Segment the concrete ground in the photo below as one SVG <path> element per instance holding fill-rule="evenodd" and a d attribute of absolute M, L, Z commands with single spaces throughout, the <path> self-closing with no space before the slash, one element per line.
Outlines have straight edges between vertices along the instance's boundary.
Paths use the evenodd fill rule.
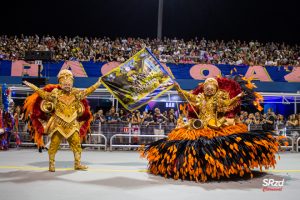
<path fill-rule="evenodd" d="M 68 150 L 60 150 L 57 155 L 56 160 L 57 172 L 53 173 L 48 172 L 48 161 L 47 152 L 39 153 L 34 149 L 11 149 L 8 151 L 0 151 L 0 199 L 15 200 L 60 200 L 77 199 L 88 200 L 99 199 L 103 200 L 118 199 L 128 199 L 132 200 L 137 199 L 141 200 L 146 199 L 152 200 L 161 199 L 181 200 L 206 199 L 237 199 L 242 200 L 253 199 L 280 199 L 284 200 L 291 199 L 299 199 L 300 191 L 300 153 L 295 153 L 285 152 L 280 154 L 281 158 L 278 162 L 276 170 L 271 170 L 264 173 L 257 173 L 253 179 L 238 179 L 227 181 L 214 181 L 206 183 L 198 183 L 187 181 L 178 181 L 148 174 L 146 171 L 147 167 L 147 161 L 140 158 L 138 152 L 122 151 L 109 152 L 99 151 L 84 151 L 83 156 L 83 163 L 88 165 L 90 169 L 87 171 L 76 171 L 72 170 L 73 164 L 73 159 L 72 152 Z M 263 179 L 271 179 L 280 180 L 284 179 L 284 184 L 281 191 L 262 191 Z"/>

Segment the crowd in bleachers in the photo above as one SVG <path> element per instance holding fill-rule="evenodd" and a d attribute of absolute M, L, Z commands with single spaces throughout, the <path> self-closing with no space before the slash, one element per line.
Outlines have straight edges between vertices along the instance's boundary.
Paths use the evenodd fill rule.
<path fill-rule="evenodd" d="M 113 39 L 106 37 L 101 38 L 81 37 L 71 37 L 37 36 L 12 36 L 0 35 L 0 60 L 10 60 L 23 59 L 26 51 L 32 51 L 36 50 L 43 51 L 54 51 L 54 60 L 100 61 L 105 62 L 114 61 L 123 62 L 143 48 L 146 47 L 150 48 L 155 55 L 164 63 L 202 63 L 221 64 L 244 65 L 288 66 L 298 66 L 300 63 L 300 46 L 296 45 L 292 46 L 284 43 L 280 43 L 272 42 L 264 43 L 256 41 L 247 41 L 234 40 L 230 41 L 216 40 L 211 40 L 196 38 L 186 41 L 182 39 L 170 38 L 157 39 L 127 38 L 119 38 Z"/>

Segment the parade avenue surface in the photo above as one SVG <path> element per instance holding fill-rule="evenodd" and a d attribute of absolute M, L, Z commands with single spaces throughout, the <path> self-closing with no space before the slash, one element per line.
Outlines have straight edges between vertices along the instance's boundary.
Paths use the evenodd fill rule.
<path fill-rule="evenodd" d="M 222 199 L 227 198 L 243 200 L 250 199 L 297 199 L 300 193 L 300 154 L 296 153 L 286 152 L 280 153 L 280 159 L 275 169 L 271 169 L 262 173 L 257 172 L 253 179 L 247 179 L 235 178 L 231 180 L 211 181 L 204 183 L 199 183 L 188 181 L 174 180 L 152 175 L 147 173 L 147 161 L 140 158 L 138 152 L 132 151 L 115 151 L 111 152 L 97 151 L 84 151 L 82 157 L 82 162 L 90 167 L 88 171 L 73 171 L 73 155 L 71 151 L 67 150 L 61 150 L 57 153 L 56 160 L 56 172 L 52 173 L 48 172 L 48 155 L 46 151 L 40 153 L 35 149 L 11 149 L 8 151 L 0 151 L 0 199 L 10 199 L 31 200 L 38 199 L 42 200 L 77 199 L 103 199 L 107 200 L 112 199 L 164 199 Z M 281 191 L 263 191 L 263 184 L 271 180 L 280 181 L 284 180 L 283 186 L 277 188 Z"/>

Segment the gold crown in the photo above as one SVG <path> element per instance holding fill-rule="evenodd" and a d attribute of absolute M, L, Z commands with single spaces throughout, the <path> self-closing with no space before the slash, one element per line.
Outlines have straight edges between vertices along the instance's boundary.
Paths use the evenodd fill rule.
<path fill-rule="evenodd" d="M 73 80 L 74 79 L 73 76 L 72 72 L 70 70 L 64 69 L 60 71 L 57 77 L 58 77 L 58 80 L 59 82 L 62 77 L 64 80 L 72 78 L 71 79 Z"/>
<path fill-rule="evenodd" d="M 218 87 L 218 83 L 216 79 L 214 78 L 207 78 L 204 83 L 204 85 L 208 84 L 212 84 L 216 86 L 217 87 Z"/>

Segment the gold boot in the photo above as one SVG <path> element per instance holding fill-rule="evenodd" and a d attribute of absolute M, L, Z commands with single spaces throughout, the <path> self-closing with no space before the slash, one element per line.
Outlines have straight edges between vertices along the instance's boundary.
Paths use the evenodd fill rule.
<path fill-rule="evenodd" d="M 77 152 L 75 153 L 74 154 L 75 161 L 74 168 L 76 170 L 86 170 L 89 168 L 86 166 L 81 164 L 81 153 Z"/>
<path fill-rule="evenodd" d="M 55 172 L 55 158 L 54 160 L 55 156 L 56 155 L 49 155 L 49 172 Z"/>

